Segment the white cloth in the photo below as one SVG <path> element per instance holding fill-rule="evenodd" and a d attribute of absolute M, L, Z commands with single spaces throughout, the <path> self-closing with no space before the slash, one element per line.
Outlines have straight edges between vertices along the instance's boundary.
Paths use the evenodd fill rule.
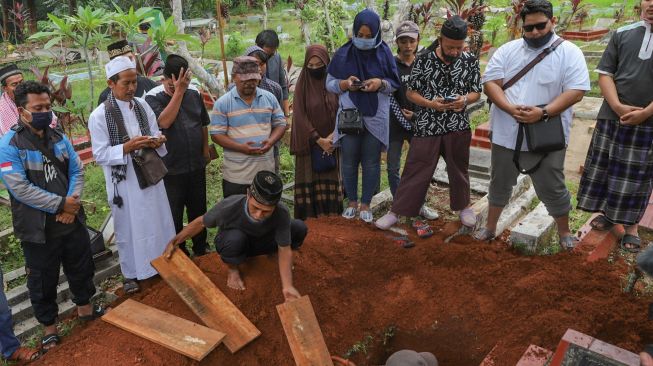
<path fill-rule="evenodd" d="M 135 69 L 136 67 L 134 63 L 128 57 L 124 56 L 119 56 L 109 61 L 105 66 L 106 78 L 108 79 L 117 74 L 123 71 L 130 69 Z"/>
<path fill-rule="evenodd" d="M 504 91 L 507 98 L 511 104 L 534 106 L 547 104 L 564 92 L 570 90 L 577 90 L 590 91 L 590 85 L 589 73 L 582 51 L 571 42 L 565 41 L 558 46 L 555 51 L 547 56 L 516 83 Z M 498 49 L 489 61 L 482 79 L 483 84 L 495 80 L 502 80 L 506 83 L 547 47 L 557 40 L 558 36 L 554 35 L 549 43 L 538 49 L 529 48 L 523 39 L 518 39 L 505 44 Z M 492 135 L 492 143 L 511 149 L 515 148 L 518 126 L 514 118 L 493 104 L 490 113 L 490 120 Z M 565 137 L 568 145 L 573 113 L 571 106 L 561 114 Z M 521 150 L 527 150 L 525 140 Z"/>
<path fill-rule="evenodd" d="M 94 158 L 104 171 L 108 200 L 112 211 L 122 273 L 125 278 L 146 279 L 157 274 L 156 270 L 150 265 L 150 261 L 160 256 L 168 243 L 175 235 L 175 230 L 163 180 L 143 190 L 139 186 L 129 153 L 123 155 L 123 145 L 111 146 L 105 118 L 105 108 L 103 102 L 91 113 L 89 120 L 89 127 Z M 118 104 L 124 120 L 127 131 L 130 137 L 141 135 L 136 116 L 129 103 L 117 100 Z M 123 200 L 123 205 L 120 209 L 112 203 L 114 189 L 111 177 L 111 166 L 127 164 L 126 179 L 118 184 L 118 191 Z M 155 135 L 159 132 L 155 114 L 143 99 L 135 98 L 141 103 L 147 115 L 151 134 Z M 162 156 L 168 153 L 164 144 L 156 150 Z"/>

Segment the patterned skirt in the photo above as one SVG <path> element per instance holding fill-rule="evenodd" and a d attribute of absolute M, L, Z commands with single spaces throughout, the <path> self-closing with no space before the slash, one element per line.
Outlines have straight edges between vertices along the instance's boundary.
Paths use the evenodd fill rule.
<path fill-rule="evenodd" d="M 341 189 L 341 184 L 339 170 L 339 166 L 330 172 L 318 173 L 313 172 L 311 162 L 311 156 L 310 155 L 296 156 L 295 169 L 294 200 L 294 217 L 297 219 L 305 219 L 309 217 L 316 217 L 324 215 L 337 215 L 341 213 L 343 208 L 343 195 Z M 338 154 L 335 159 L 338 161 Z"/>
<path fill-rule="evenodd" d="M 590 212 L 601 212 L 612 222 L 627 225 L 637 224 L 645 214 L 652 188 L 653 168 L 653 124 L 647 123 L 635 126 L 628 126 L 622 125 L 616 120 L 608 120 L 598 119 L 596 125 L 586 159 L 578 193 L 578 208 Z"/>

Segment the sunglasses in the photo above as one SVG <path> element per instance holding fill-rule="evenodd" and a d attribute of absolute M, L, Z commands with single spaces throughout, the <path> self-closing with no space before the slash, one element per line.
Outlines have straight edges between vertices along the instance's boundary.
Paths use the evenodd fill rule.
<path fill-rule="evenodd" d="M 547 26 L 548 22 L 547 20 L 546 22 L 544 22 L 528 25 L 523 25 L 523 30 L 527 32 L 532 32 L 534 29 L 535 28 L 538 30 L 542 30 Z"/>

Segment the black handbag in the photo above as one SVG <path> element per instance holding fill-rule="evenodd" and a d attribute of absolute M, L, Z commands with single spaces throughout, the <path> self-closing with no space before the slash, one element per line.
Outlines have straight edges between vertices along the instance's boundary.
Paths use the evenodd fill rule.
<path fill-rule="evenodd" d="M 322 149 L 319 145 L 315 144 L 311 146 L 311 164 L 313 172 L 318 173 L 322 173 L 334 170 L 337 165 L 336 158 L 334 154 L 329 154 Z"/>
<path fill-rule="evenodd" d="M 364 128 L 362 116 L 357 108 L 343 108 L 340 112 L 338 116 L 338 133 L 343 134 L 357 135 L 364 132 Z"/>
<path fill-rule="evenodd" d="M 561 116 L 557 115 L 549 118 L 548 120 L 529 124 L 525 123 L 519 123 L 518 133 L 513 157 L 513 161 L 517 169 L 524 174 L 530 174 L 536 171 L 539 167 L 541 163 L 548 155 L 548 153 L 560 150 L 566 147 L 565 137 L 562 122 Z M 535 166 L 529 169 L 524 169 L 520 166 L 519 160 L 523 139 L 525 134 L 527 147 L 530 152 L 543 154 Z"/>
<path fill-rule="evenodd" d="M 134 168 L 140 188 L 144 189 L 150 186 L 155 185 L 166 175 L 168 171 L 162 159 L 158 154 L 154 148 L 143 148 L 135 151 L 132 157 Z"/>

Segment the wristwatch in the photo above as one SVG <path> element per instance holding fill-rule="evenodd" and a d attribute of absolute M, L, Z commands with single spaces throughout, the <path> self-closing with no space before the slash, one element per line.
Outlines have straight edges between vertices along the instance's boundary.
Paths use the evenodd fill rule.
<path fill-rule="evenodd" d="M 542 108 L 542 114 L 541 121 L 547 121 L 550 117 L 546 109 L 547 108 Z"/>

